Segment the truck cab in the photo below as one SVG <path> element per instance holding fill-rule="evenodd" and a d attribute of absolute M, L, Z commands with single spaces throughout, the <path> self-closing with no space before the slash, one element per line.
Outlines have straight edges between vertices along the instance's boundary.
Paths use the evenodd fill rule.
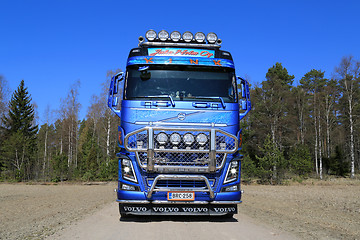
<path fill-rule="evenodd" d="M 134 215 L 164 215 L 168 214 L 187 215 L 231 215 L 237 212 L 237 204 L 241 202 L 240 176 L 242 155 L 240 153 L 242 141 L 240 121 L 251 109 L 248 81 L 236 76 L 233 59 L 230 52 L 221 50 L 221 41 L 215 33 L 206 34 L 199 32 L 194 35 L 189 32 L 182 33 L 175 31 L 170 34 L 163 30 L 157 33 L 153 30 L 148 30 L 144 37 L 139 37 L 139 46 L 131 49 L 127 60 L 126 71 L 119 73 L 112 77 L 109 91 L 108 106 L 120 117 L 119 134 L 119 145 L 121 149 L 117 155 L 119 159 L 119 172 L 117 192 L 117 199 L 121 216 Z"/>

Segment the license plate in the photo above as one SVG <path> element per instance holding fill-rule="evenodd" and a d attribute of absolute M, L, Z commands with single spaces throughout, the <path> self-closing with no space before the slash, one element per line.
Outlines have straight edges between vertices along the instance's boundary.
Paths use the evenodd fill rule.
<path fill-rule="evenodd" d="M 194 201 L 195 197 L 195 196 L 194 192 L 168 192 L 167 197 L 168 200 L 175 201 Z"/>

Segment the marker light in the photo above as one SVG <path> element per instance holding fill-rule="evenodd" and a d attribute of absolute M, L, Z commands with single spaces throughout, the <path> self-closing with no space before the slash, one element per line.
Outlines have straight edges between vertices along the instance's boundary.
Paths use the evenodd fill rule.
<path fill-rule="evenodd" d="M 156 139 L 160 144 L 164 144 L 168 141 L 168 137 L 165 133 L 161 132 L 163 133 L 159 133 L 156 138 Z"/>
<path fill-rule="evenodd" d="M 161 30 L 158 34 L 159 39 L 162 41 L 166 41 L 169 37 L 169 33 L 167 31 L 163 30 Z"/>
<path fill-rule="evenodd" d="M 201 43 L 205 41 L 205 34 L 201 32 L 197 32 L 195 35 L 195 40 L 199 43 Z"/>
<path fill-rule="evenodd" d="M 187 31 L 188 32 L 184 32 L 182 37 L 185 42 L 191 42 L 193 39 L 193 34 L 191 32 Z"/>
<path fill-rule="evenodd" d="M 181 36 L 180 32 L 176 31 L 173 31 L 170 35 L 171 40 L 175 42 L 178 42 L 181 38 Z"/>
<path fill-rule="evenodd" d="M 155 31 L 153 30 L 148 30 L 145 35 L 145 37 L 146 37 L 148 41 L 154 41 L 156 39 L 157 35 Z"/>
<path fill-rule="evenodd" d="M 210 33 L 208 33 L 206 38 L 207 38 L 208 43 L 213 44 L 217 41 L 218 38 L 216 34 L 212 32 Z"/>
<path fill-rule="evenodd" d="M 192 134 L 188 133 L 186 133 L 183 137 L 183 139 L 185 143 L 185 144 L 190 145 L 195 141 L 194 136 Z"/>

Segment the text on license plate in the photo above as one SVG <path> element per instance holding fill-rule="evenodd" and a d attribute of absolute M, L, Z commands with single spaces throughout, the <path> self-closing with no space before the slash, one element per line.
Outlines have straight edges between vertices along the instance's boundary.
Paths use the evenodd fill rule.
<path fill-rule="evenodd" d="M 193 201 L 195 199 L 195 195 L 194 192 L 168 192 L 167 196 L 168 200 L 179 201 Z"/>

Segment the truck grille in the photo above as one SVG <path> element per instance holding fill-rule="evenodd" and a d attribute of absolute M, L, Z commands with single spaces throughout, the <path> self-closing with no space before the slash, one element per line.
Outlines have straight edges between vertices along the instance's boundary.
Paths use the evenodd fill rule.
<path fill-rule="evenodd" d="M 150 150 L 153 163 L 158 172 L 191 172 L 196 170 L 196 172 L 206 171 L 211 164 L 211 158 L 216 169 L 220 169 L 224 164 L 227 154 L 236 152 L 238 140 L 235 136 L 218 129 L 187 129 L 147 127 L 125 135 L 125 148 L 129 151 L 135 152 L 139 165 L 143 168 L 148 167 L 148 155 Z M 173 133 L 178 134 L 179 141 L 169 141 Z M 204 142 L 198 141 L 196 137 L 200 135 L 208 140 Z M 186 135 L 192 135 L 192 141 L 185 140 Z M 161 134 L 165 140 L 159 142 L 158 135 Z"/>

